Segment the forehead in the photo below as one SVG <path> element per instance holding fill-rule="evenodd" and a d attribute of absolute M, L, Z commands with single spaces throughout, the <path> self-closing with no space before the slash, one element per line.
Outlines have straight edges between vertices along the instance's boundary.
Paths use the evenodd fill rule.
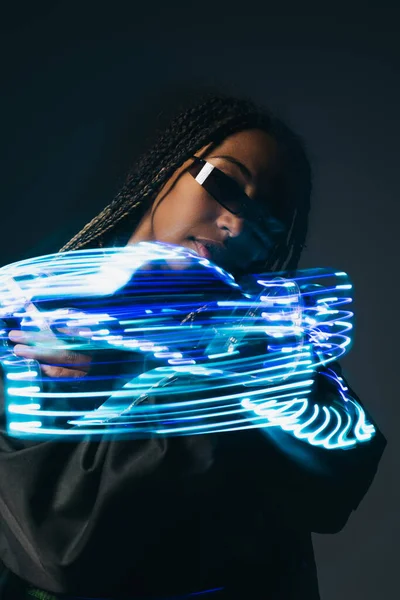
<path fill-rule="evenodd" d="M 251 129 L 232 134 L 226 138 L 217 147 L 213 148 L 211 155 L 228 154 L 242 162 L 250 171 L 256 179 L 262 180 L 264 176 L 267 176 L 275 172 L 278 162 L 278 154 L 277 143 L 267 132 L 257 129 Z"/>

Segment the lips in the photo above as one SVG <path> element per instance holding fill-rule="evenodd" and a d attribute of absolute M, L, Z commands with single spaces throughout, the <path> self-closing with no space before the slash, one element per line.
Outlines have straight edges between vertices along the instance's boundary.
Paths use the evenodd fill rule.
<path fill-rule="evenodd" d="M 205 238 L 200 238 L 190 237 L 189 239 L 196 252 L 202 257 L 206 258 L 225 270 L 231 273 L 238 273 L 244 271 L 251 264 L 255 261 L 265 264 L 264 256 L 258 261 L 258 253 L 252 248 L 253 240 L 246 238 L 240 239 L 229 239 L 227 248 L 224 243 Z"/>
<path fill-rule="evenodd" d="M 226 248 L 221 242 L 217 242 L 213 240 L 206 238 L 193 238 L 189 238 L 195 247 L 196 251 L 199 255 L 208 259 L 218 264 L 224 261 L 227 254 Z"/>
<path fill-rule="evenodd" d="M 212 257 L 211 253 L 207 247 L 197 239 L 194 239 L 193 241 L 197 251 L 199 255 L 212 261 Z"/>
<path fill-rule="evenodd" d="M 200 256 L 208 259 L 212 261 L 212 262 L 226 270 L 231 270 L 231 266 L 228 257 L 228 252 L 226 248 L 223 243 L 208 239 L 204 238 L 195 238 L 193 237 L 188 239 L 190 239 L 196 251 Z"/>

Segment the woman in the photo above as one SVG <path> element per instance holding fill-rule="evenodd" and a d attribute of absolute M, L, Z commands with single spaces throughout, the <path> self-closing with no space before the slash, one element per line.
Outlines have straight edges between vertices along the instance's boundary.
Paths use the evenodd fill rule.
<path fill-rule="evenodd" d="M 315 453 L 326 468 L 326 476 L 316 476 L 271 445 L 258 429 L 234 433 L 127 441 L 25 442 L 2 435 L 0 445 L 0 513 L 2 518 L 0 556 L 6 568 L 5 598 L 56 597 L 60 595 L 119 598 L 164 597 L 204 593 L 205 597 L 282 599 L 319 598 L 310 532 L 338 532 L 362 499 L 372 480 L 386 442 L 380 433 L 353 453 L 332 453 L 316 448 Z M 211 259 L 239 279 L 245 273 L 283 270 L 289 275 L 295 271 L 306 237 L 311 188 L 310 167 L 300 139 L 276 118 L 246 100 L 218 96 L 206 98 L 178 116 L 151 150 L 140 160 L 116 199 L 61 249 L 66 250 L 113 246 L 156 240 L 186 246 Z M 9 333 L 17 355 L 37 358 L 49 379 L 66 375 L 83 379 L 91 371 L 90 360 L 76 354 L 50 351 L 34 345 L 35 335 Z M 338 391 L 321 384 L 318 394 L 327 398 Z"/>

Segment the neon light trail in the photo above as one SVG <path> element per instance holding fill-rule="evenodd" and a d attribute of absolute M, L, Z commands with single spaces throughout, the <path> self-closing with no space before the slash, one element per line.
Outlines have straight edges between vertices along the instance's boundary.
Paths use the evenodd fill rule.
<path fill-rule="evenodd" d="M 353 314 L 350 310 L 352 287 L 345 273 L 319 269 L 298 271 L 295 278 L 289 280 L 273 272 L 246 276 L 239 286 L 232 275 L 190 250 L 173 244 L 143 242 L 121 248 L 85 250 L 48 255 L 11 264 L 0 269 L 1 362 L 5 378 L 7 432 L 14 437 L 76 439 L 79 435 L 136 437 L 200 434 L 252 428 L 276 428 L 308 444 L 332 450 L 351 447 L 371 439 L 375 431 L 360 405 L 350 394 L 342 379 L 331 364 L 350 349 Z M 16 326 L 23 330 L 38 328 L 52 332 L 52 349 L 65 348 L 94 355 L 94 370 L 78 382 L 58 378 L 58 390 L 50 389 L 37 361 L 14 356 L 7 332 Z M 328 405 L 321 404 L 315 396 L 315 383 L 317 370 L 336 387 L 335 399 Z M 126 381 L 105 374 L 111 350 L 126 358 L 120 359 L 130 370 Z M 66 327 L 73 335 L 59 332 Z"/>

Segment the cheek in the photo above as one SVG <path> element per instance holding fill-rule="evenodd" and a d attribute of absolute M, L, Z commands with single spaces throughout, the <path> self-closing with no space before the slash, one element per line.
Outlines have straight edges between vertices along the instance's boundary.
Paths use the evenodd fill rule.
<path fill-rule="evenodd" d="M 201 186 L 183 185 L 176 185 L 161 201 L 154 210 L 153 215 L 153 232 L 156 240 L 174 243 L 182 240 L 195 231 L 197 226 L 211 221 L 216 217 L 214 204 Z"/>

